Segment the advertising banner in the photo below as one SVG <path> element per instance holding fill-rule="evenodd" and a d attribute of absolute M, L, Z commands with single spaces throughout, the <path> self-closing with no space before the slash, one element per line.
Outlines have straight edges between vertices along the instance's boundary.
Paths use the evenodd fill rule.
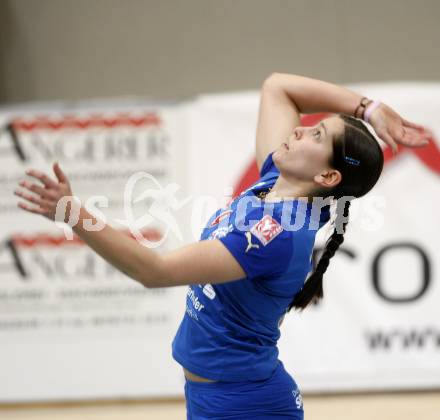
<path fill-rule="evenodd" d="M 61 112 L 55 108 L 11 112 L 1 115 L 0 160 L 1 197 L 0 222 L 2 235 L 0 245 L 0 356 L 1 364 L 0 401 L 52 399 L 158 396 L 181 390 L 181 374 L 171 357 L 170 342 L 180 319 L 178 308 L 183 307 L 185 290 L 181 288 L 146 289 L 111 266 L 76 237 L 65 224 L 62 229 L 47 219 L 23 211 L 17 207 L 17 199 L 13 192 L 27 168 L 40 169 L 54 176 L 51 166 L 57 160 L 70 180 L 73 192 L 92 213 L 129 235 L 140 238 L 158 252 L 165 252 L 181 243 L 165 221 L 151 216 L 152 193 L 160 191 L 177 179 L 184 185 L 185 180 L 181 164 L 186 152 L 181 138 L 184 128 L 180 117 L 173 108 L 151 105 L 123 107 L 116 105 L 88 108 L 83 105 Z M 145 190 L 151 194 L 139 197 Z"/>

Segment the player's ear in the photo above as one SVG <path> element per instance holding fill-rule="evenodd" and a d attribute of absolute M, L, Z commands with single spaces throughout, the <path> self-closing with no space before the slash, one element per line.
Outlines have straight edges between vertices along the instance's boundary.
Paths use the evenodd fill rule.
<path fill-rule="evenodd" d="M 314 176 L 314 181 L 320 186 L 326 188 L 333 188 L 337 186 L 342 180 L 342 176 L 340 172 L 338 170 L 330 168 L 323 171 L 319 174 Z"/>

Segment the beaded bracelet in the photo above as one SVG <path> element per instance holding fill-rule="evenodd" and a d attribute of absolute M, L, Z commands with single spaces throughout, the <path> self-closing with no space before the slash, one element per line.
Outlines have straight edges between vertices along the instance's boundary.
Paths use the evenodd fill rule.
<path fill-rule="evenodd" d="M 366 97 L 362 97 L 362 98 L 359 105 L 357 107 L 354 112 L 354 117 L 358 118 L 363 119 L 365 110 L 368 105 L 373 102 L 373 101 L 369 99 Z M 361 114 L 359 116 L 359 110 L 361 110 Z"/>

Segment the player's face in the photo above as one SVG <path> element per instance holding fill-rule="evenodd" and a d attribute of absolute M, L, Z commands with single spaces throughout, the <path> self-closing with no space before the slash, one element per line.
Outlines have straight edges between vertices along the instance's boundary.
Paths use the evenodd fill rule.
<path fill-rule="evenodd" d="M 296 127 L 293 132 L 286 140 L 286 142 L 279 146 L 273 154 L 273 159 L 276 166 L 284 177 L 307 182 L 313 181 L 314 177 L 330 169 L 330 164 L 333 152 L 333 137 L 342 133 L 344 129 L 344 123 L 342 119 L 338 117 L 332 117 L 323 120 L 318 124 L 312 127 Z"/>

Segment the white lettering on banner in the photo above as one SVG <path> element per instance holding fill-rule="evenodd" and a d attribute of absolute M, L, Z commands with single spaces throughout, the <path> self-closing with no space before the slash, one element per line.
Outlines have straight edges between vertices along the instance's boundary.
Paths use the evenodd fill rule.
<path fill-rule="evenodd" d="M 10 152 L 4 155 L 11 156 L 15 155 L 17 161 L 30 161 L 43 160 L 50 163 L 54 160 L 85 162 L 108 162 L 137 161 L 147 159 L 162 158 L 168 155 L 169 137 L 163 128 L 163 123 L 156 113 L 135 115 L 126 114 L 122 119 L 119 115 L 83 116 L 75 116 L 67 117 L 51 115 L 28 119 L 16 119 L 7 123 L 7 137 L 10 141 L 8 146 Z"/>

